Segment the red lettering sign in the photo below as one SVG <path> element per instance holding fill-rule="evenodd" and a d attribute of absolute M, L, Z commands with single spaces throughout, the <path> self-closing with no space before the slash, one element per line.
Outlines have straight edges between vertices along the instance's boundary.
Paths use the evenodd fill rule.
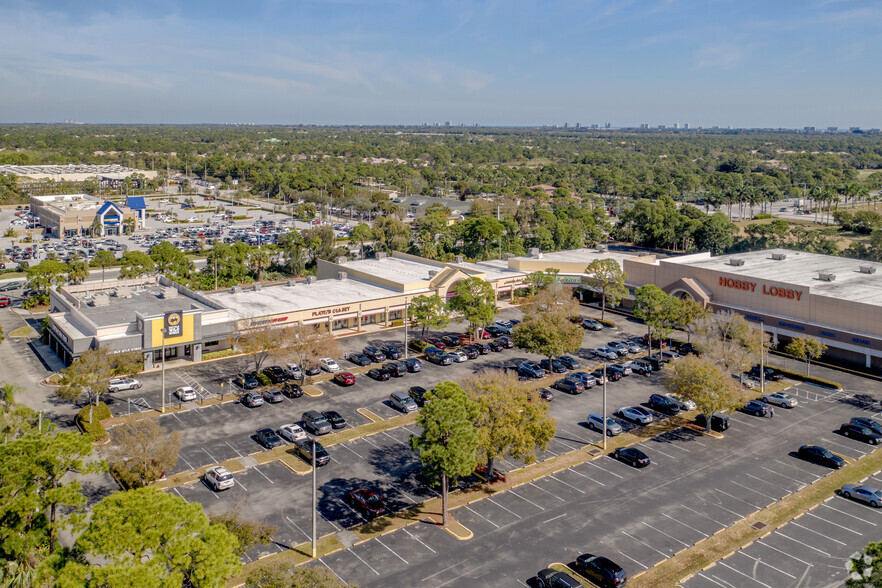
<path fill-rule="evenodd" d="M 792 300 L 800 301 L 803 292 L 799 290 L 763 285 L 761 290 L 762 294 Z M 719 285 L 728 288 L 754 292 L 757 284 L 753 282 L 729 278 L 719 277 Z"/>
<path fill-rule="evenodd" d="M 311 312 L 313 317 L 322 316 L 327 316 L 333 314 L 337 314 L 344 313 L 349 311 L 351 307 L 347 306 L 345 307 L 341 307 L 330 309 L 325 309 Z"/>

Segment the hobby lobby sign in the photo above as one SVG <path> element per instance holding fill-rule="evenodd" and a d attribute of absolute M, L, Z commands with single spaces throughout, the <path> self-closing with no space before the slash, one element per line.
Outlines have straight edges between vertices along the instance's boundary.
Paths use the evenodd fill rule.
<path fill-rule="evenodd" d="M 764 284 L 761 288 L 761 294 L 788 299 L 800 300 L 803 292 L 799 290 L 785 288 L 781 288 L 774 286 L 767 286 Z M 757 286 L 757 282 L 751 282 L 729 278 L 719 277 L 719 285 L 728 288 L 742 290 L 751 292 L 755 292 Z"/>

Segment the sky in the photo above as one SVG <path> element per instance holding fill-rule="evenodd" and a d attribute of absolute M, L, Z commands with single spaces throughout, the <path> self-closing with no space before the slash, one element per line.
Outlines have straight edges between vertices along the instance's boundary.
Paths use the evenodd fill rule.
<path fill-rule="evenodd" d="M 755 127 L 882 127 L 882 2 L 875 0 L 310 0 L 89 0 L 0 0 L 0 122 L 177 123 L 336 124 L 428 124 L 528 126 L 561 124 L 668 125 Z"/>

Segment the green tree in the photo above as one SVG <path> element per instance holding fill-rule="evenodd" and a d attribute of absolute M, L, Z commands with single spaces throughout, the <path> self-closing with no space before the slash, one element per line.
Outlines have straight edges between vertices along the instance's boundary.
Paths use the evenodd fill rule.
<path fill-rule="evenodd" d="M 210 523 L 221 525 L 237 539 L 237 547 L 236 552 L 239 557 L 243 556 L 245 552 L 254 547 L 271 543 L 274 535 L 277 531 L 277 527 L 265 523 L 248 520 L 243 518 L 239 509 L 209 516 Z"/>
<path fill-rule="evenodd" d="M 248 259 L 248 263 L 255 272 L 257 281 L 261 281 L 263 278 L 263 272 L 271 264 L 271 256 L 269 250 L 262 248 L 255 248 L 249 254 Z"/>
<path fill-rule="evenodd" d="M 198 588 L 220 586 L 242 569 L 236 551 L 238 547 L 237 539 L 223 525 L 211 523 L 199 503 L 190 503 L 175 495 L 165 493 L 153 486 L 111 494 L 94 507 L 89 524 L 73 545 L 75 556 L 62 569 L 58 582 L 60 586 L 84 586 L 89 587 L 172 586 L 191 585 Z M 102 564 L 90 564 L 85 561 L 107 562 Z"/>
<path fill-rule="evenodd" d="M 845 583 L 846 588 L 882 588 L 882 542 L 870 542 L 862 552 L 858 552 L 852 555 L 846 564 L 846 568 L 849 573 Z"/>
<path fill-rule="evenodd" d="M 377 219 L 372 230 L 376 243 L 376 247 L 385 252 L 390 253 L 394 251 L 402 251 L 407 249 L 408 241 L 410 234 L 410 228 L 397 218 L 385 216 Z"/>
<path fill-rule="evenodd" d="M 38 422 L 38 416 L 33 410 L 16 402 L 16 395 L 22 391 L 20 387 L 12 383 L 4 382 L 0 387 L 0 425 L 0 435 L 3 439 L 3 443 L 7 443 L 35 430 Z"/>
<path fill-rule="evenodd" d="M 151 247 L 149 255 L 154 262 L 157 273 L 162 274 L 166 274 L 170 273 L 182 279 L 188 278 L 193 270 L 193 264 L 185 254 L 177 247 L 167 241 L 163 241 Z"/>
<path fill-rule="evenodd" d="M 469 324 L 469 329 L 475 338 L 479 338 L 479 331 L 492 321 L 497 311 L 495 300 L 495 293 L 491 285 L 479 277 L 470 277 L 457 282 L 455 289 L 456 294 L 448 301 L 448 308 L 463 317 Z"/>
<path fill-rule="evenodd" d="M 462 387 L 479 408 L 480 416 L 476 424 L 478 435 L 478 455 L 486 461 L 486 476 L 489 483 L 493 480 L 494 461 L 507 455 L 528 464 L 536 460 L 536 450 L 544 451 L 556 431 L 556 422 L 548 415 L 548 403 L 539 401 L 533 387 L 521 382 L 515 374 L 502 372 L 498 370 L 483 370 L 463 380 Z"/>
<path fill-rule="evenodd" d="M 744 404 L 745 398 L 740 389 L 727 372 L 710 360 L 693 356 L 686 356 L 676 362 L 672 370 L 664 380 L 664 385 L 667 390 L 685 399 L 692 399 L 700 411 L 707 416 L 705 429 L 710 432 L 711 420 L 710 415 L 716 412 L 735 410 Z"/>
<path fill-rule="evenodd" d="M 417 324 L 422 326 L 421 338 L 425 339 L 428 331 L 445 328 L 450 323 L 450 315 L 444 302 L 437 294 L 432 296 L 422 295 L 418 295 L 412 299 L 407 311 L 408 319 Z"/>
<path fill-rule="evenodd" d="M 825 353 L 827 346 L 815 338 L 808 336 L 800 336 L 791 340 L 785 348 L 785 352 L 798 359 L 805 361 L 807 370 L 807 375 L 810 375 L 810 365 L 811 361 L 816 360 Z"/>
<path fill-rule="evenodd" d="M 157 418 L 140 418 L 114 428 L 113 444 L 108 461 L 117 478 L 127 487 L 134 488 L 146 486 L 162 477 L 167 472 L 171 472 L 178 460 L 181 437 L 180 431 L 169 431 L 159 425 Z"/>
<path fill-rule="evenodd" d="M 344 583 L 340 580 L 328 569 L 300 566 L 296 567 L 290 564 L 277 563 L 257 568 L 248 574 L 245 582 L 248 586 L 256 588 L 356 588 L 356 586 Z"/>
<path fill-rule="evenodd" d="M 649 353 L 651 353 L 653 331 L 661 340 L 670 334 L 679 320 L 679 313 L 680 307 L 678 299 L 667 294 L 656 285 L 645 285 L 636 289 L 633 310 L 634 316 L 644 321 L 647 326 L 649 342 Z"/>
<path fill-rule="evenodd" d="M 61 372 L 60 386 L 56 391 L 56 395 L 65 400 L 76 401 L 85 396 L 90 406 L 90 423 L 92 416 L 92 406 L 97 406 L 100 394 L 108 389 L 108 381 L 111 377 L 121 375 L 130 375 L 138 371 L 143 366 L 139 352 L 112 354 L 103 349 L 89 349 Z"/>
<path fill-rule="evenodd" d="M 480 416 L 479 408 L 466 394 L 458 384 L 451 382 L 442 382 L 434 387 L 427 395 L 427 402 L 417 417 L 417 423 L 422 429 L 420 436 L 410 436 L 411 447 L 419 452 L 421 462 L 427 474 L 440 475 L 442 493 L 442 524 L 446 526 L 448 522 L 448 479 L 469 475 L 474 471 L 476 464 L 475 448 L 478 442 L 478 435 L 475 425 Z"/>
<path fill-rule="evenodd" d="M 350 232 L 350 240 L 359 244 L 360 250 L 360 257 L 364 260 L 364 247 L 366 242 L 372 240 L 374 236 L 370 226 L 364 223 L 360 223 L 354 227 Z"/>
<path fill-rule="evenodd" d="M 719 312 L 698 319 L 693 328 L 696 333 L 696 346 L 707 359 L 724 368 L 730 373 L 738 376 L 743 381 L 744 372 L 758 362 L 762 344 L 766 338 L 760 330 L 751 326 L 742 315 L 730 312 Z"/>
<path fill-rule="evenodd" d="M 69 281 L 74 284 L 79 284 L 85 281 L 89 275 L 89 265 L 83 258 L 75 254 L 67 264 L 67 273 Z"/>
<path fill-rule="evenodd" d="M 31 267 L 27 271 L 27 277 L 33 289 L 42 292 L 47 292 L 51 287 L 63 282 L 64 274 L 68 271 L 68 266 L 61 262 L 47 259 Z"/>
<path fill-rule="evenodd" d="M 102 268 L 102 283 L 104 280 L 105 272 L 106 268 L 111 266 L 116 262 L 116 258 L 112 252 L 105 250 L 99 250 L 90 263 L 90 265 Z"/>
<path fill-rule="evenodd" d="M 155 268 L 155 264 L 153 260 L 147 253 L 140 251 L 128 251 L 120 258 L 120 270 L 119 279 L 135 278 L 154 273 Z"/>
<path fill-rule="evenodd" d="M 236 342 L 236 347 L 243 353 L 252 357 L 254 363 L 255 371 L 259 371 L 268 358 L 282 358 L 290 352 L 296 338 L 297 331 L 292 327 L 279 328 L 271 324 L 250 321 L 244 328 L 240 329 Z"/>
<path fill-rule="evenodd" d="M 599 292 L 601 296 L 602 310 L 601 320 L 605 319 L 605 308 L 608 301 L 611 306 L 616 306 L 627 293 L 625 283 L 627 276 L 618 262 L 612 259 L 595 259 L 585 269 L 587 276 L 582 279 L 582 284 Z"/>
<path fill-rule="evenodd" d="M 524 283 L 529 284 L 531 293 L 535 293 L 543 289 L 556 281 L 557 279 L 558 270 L 554 269 L 544 270 L 540 270 L 532 273 L 527 276 Z"/>

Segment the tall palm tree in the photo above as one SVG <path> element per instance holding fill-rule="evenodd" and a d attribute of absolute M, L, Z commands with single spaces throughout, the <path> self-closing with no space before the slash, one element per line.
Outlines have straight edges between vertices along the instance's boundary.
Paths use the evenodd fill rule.
<path fill-rule="evenodd" d="M 248 260 L 249 265 L 253 268 L 256 273 L 256 279 L 258 282 L 262 280 L 264 269 L 270 265 L 271 261 L 271 256 L 268 250 L 264 249 L 254 249 L 249 253 Z"/>

